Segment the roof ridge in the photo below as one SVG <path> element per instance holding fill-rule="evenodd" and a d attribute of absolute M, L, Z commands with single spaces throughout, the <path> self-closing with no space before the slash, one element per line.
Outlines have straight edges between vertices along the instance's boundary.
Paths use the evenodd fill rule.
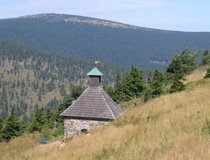
<path fill-rule="evenodd" d="M 107 106 L 115 120 L 116 120 L 116 117 L 110 107 L 106 100 L 106 99 L 101 89 L 104 89 L 100 86 L 98 87 L 97 87 L 101 92 L 103 97 L 105 101 Z"/>
<path fill-rule="evenodd" d="M 90 87 L 86 88 L 84 92 L 76 99 L 74 103 L 73 103 L 60 114 L 60 116 L 67 110 L 76 102 L 77 102 L 82 95 L 89 89 L 89 88 Z"/>

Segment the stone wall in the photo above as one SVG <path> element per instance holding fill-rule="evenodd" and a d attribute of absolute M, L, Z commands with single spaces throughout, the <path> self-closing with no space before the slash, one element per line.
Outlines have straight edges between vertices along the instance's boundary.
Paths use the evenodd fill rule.
<path fill-rule="evenodd" d="M 64 138 L 70 138 L 79 133 L 83 130 L 81 129 L 87 129 L 85 130 L 89 131 L 100 128 L 101 127 L 110 123 L 110 121 L 106 121 L 98 120 L 100 121 L 95 120 L 83 119 L 75 119 L 65 118 L 64 121 Z"/>

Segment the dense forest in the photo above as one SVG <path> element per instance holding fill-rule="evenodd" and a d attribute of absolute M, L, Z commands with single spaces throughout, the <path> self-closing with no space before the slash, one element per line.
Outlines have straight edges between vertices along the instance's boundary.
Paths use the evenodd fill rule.
<path fill-rule="evenodd" d="M 104 62 L 108 62 L 116 64 L 130 65 L 133 64 L 140 68 L 146 68 L 153 69 L 158 68 L 164 70 L 168 63 L 176 53 L 180 53 L 186 47 L 191 48 L 192 51 L 202 50 L 209 48 L 210 34 L 209 32 L 184 32 L 160 30 L 138 27 L 97 19 L 85 17 L 59 14 L 42 14 L 40 15 L 28 16 L 17 18 L 0 20 L 0 37 L 15 41 L 19 41 L 38 48 L 58 54 L 85 59 L 94 60 L 96 59 Z"/>
<path fill-rule="evenodd" d="M 29 75 L 28 77 L 35 77 L 31 79 L 27 77 L 27 83 L 22 80 L 18 79 L 19 83 L 11 80 L 3 82 L 1 97 L 1 102 L 3 105 L 2 112 L 10 113 L 8 117 L 5 121 L 0 117 L 0 141 L 8 141 L 12 138 L 21 135 L 25 132 L 34 132 L 36 131 L 41 132 L 43 139 L 50 139 L 50 132 L 49 130 L 54 128 L 52 135 L 57 136 L 63 134 L 64 125 L 63 127 L 64 119 L 60 115 L 64 110 L 72 104 L 73 100 L 77 99 L 82 93 L 82 85 L 72 87 L 71 94 L 69 97 L 60 104 L 56 103 L 57 107 L 53 108 L 54 104 L 52 103 L 44 108 L 35 105 L 31 123 L 27 124 L 20 120 L 20 116 L 16 114 L 19 113 L 19 109 L 23 109 L 24 114 L 27 118 L 27 112 L 32 108 L 23 100 L 31 100 L 29 104 L 33 104 L 30 96 L 34 94 L 38 94 L 38 99 L 34 99 L 37 103 L 41 97 L 45 95 L 45 90 L 49 91 L 57 85 L 52 79 L 48 79 L 49 81 L 46 85 L 43 80 L 40 89 L 38 84 L 35 83 L 42 81 L 38 77 Z M 145 102 L 152 98 L 158 97 L 164 94 L 177 92 L 185 90 L 186 84 L 184 84 L 185 76 L 193 71 L 200 65 L 209 67 L 210 63 L 210 59 L 209 50 L 205 50 L 203 53 L 202 61 L 199 65 L 198 58 L 201 52 L 192 52 L 189 48 L 185 48 L 181 53 L 175 55 L 166 68 L 166 72 L 164 73 L 157 68 L 154 72 L 150 72 L 145 82 L 145 80 L 141 70 L 132 65 L 130 70 L 124 78 L 118 71 L 114 86 L 104 84 L 103 87 L 112 98 L 117 102 L 128 101 L 134 98 L 141 98 Z M 65 92 L 65 84 L 63 89 L 62 87 L 63 83 L 62 78 L 60 83 L 58 82 L 58 87 L 62 92 L 58 93 L 61 97 L 64 90 Z M 8 68 L 13 68 L 8 65 L 11 57 L 7 60 L 0 61 L 3 65 L 3 68 L 6 64 Z M 26 66 L 20 66 L 16 68 L 25 68 L 30 67 L 33 63 L 29 63 L 26 62 Z M 210 68 L 208 68 L 204 78 L 210 78 Z M 7 84 L 14 86 L 13 89 L 6 90 Z M 14 95 L 13 91 L 20 86 L 21 90 L 19 94 L 17 90 Z M 15 69 L 8 71 L 4 71 L 9 75 L 11 71 L 12 77 Z M 11 92 L 11 96 L 9 102 L 7 92 Z M 10 105 L 12 101 L 16 101 L 16 105 Z M 17 103 L 21 98 L 22 104 Z M 28 93 L 29 90 L 34 90 L 30 93 Z M 20 79 L 24 75 L 19 75 Z M 13 66 L 17 65 L 15 61 Z M 36 81 L 31 80 L 37 78 Z M 24 87 L 27 85 L 32 87 Z M 12 107 L 8 109 L 8 105 Z M 18 74 L 18 69 L 15 73 Z M 53 78 L 57 80 L 60 78 Z M 12 110 L 8 112 L 9 109 Z M 17 113 L 15 110 L 16 107 Z"/>
<path fill-rule="evenodd" d="M 60 104 L 71 96 L 71 93 L 75 86 L 79 86 L 83 89 L 87 87 L 88 79 L 87 73 L 94 67 L 94 62 L 59 56 L 45 52 L 23 45 L 3 40 L 0 40 L 0 114 L 3 119 L 6 119 L 11 111 L 13 106 L 17 112 L 17 116 L 25 122 L 30 124 L 34 110 L 41 107 L 48 108 L 51 110 L 56 110 Z M 104 75 L 102 79 L 102 83 L 113 85 L 116 76 L 118 72 L 124 75 L 129 68 L 123 66 L 100 63 L 97 67 L 102 71 Z"/>

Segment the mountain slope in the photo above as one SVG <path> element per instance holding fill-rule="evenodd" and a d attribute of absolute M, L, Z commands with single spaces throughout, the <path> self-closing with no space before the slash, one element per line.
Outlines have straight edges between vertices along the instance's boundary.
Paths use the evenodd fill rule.
<path fill-rule="evenodd" d="M 133 64 L 141 68 L 154 68 L 158 67 L 163 69 L 165 65 L 169 62 L 176 53 L 180 53 L 184 48 L 189 47 L 194 51 L 207 49 L 210 48 L 210 32 L 184 32 L 170 31 L 151 29 L 133 26 L 109 21 L 85 17 L 59 14 L 42 14 L 40 15 L 26 16 L 17 18 L 0 20 L 0 37 L 13 40 L 18 41 L 49 51 L 59 54 L 66 55 L 83 59 L 95 60 L 96 59 L 106 62 L 117 63 L 128 65 Z"/>
<path fill-rule="evenodd" d="M 58 159 L 65 160 L 70 158 L 73 159 L 89 159 L 93 160 L 98 159 L 104 160 L 105 159 L 126 159 L 130 160 L 149 159 L 175 159 L 179 160 L 188 159 L 209 159 L 210 155 L 209 149 L 210 139 L 210 127 L 208 132 L 204 131 L 204 127 L 210 122 L 210 98 L 210 79 L 203 79 L 203 74 L 206 72 L 202 69 L 196 71 L 191 75 L 186 78 L 190 81 L 186 91 L 162 96 L 159 98 L 155 98 L 143 105 L 132 107 L 133 106 L 128 107 L 127 112 L 119 119 L 110 125 L 106 126 L 99 130 L 92 132 L 90 137 L 86 137 L 82 135 L 78 136 L 77 139 L 71 140 L 67 142 L 65 147 L 59 149 L 57 145 L 50 144 L 45 146 L 37 144 L 40 138 L 37 134 L 33 135 L 27 135 L 15 139 L 4 147 L 5 143 L 0 143 L 1 159 L 11 159 L 15 158 L 20 159 L 24 157 L 31 159 Z M 122 105 L 130 105 L 138 100 L 136 99 Z M 19 152 L 15 154 L 15 150 L 11 146 L 14 148 L 18 148 Z M 21 147 L 19 143 L 26 144 Z M 27 142 L 32 142 L 29 147 Z M 23 142 L 23 138 L 28 140 Z"/>
<path fill-rule="evenodd" d="M 72 89 L 74 85 L 78 85 L 82 84 L 83 88 L 87 86 L 88 78 L 87 73 L 93 68 L 94 64 L 93 62 L 71 58 L 60 56 L 58 56 L 29 47 L 24 45 L 2 40 L 0 40 L 0 114 L 3 119 L 6 119 L 12 108 L 14 106 L 19 116 L 26 122 L 30 121 L 33 113 L 33 110 L 41 106 L 49 108 L 54 111 L 64 99 L 69 98 Z M 102 79 L 102 83 L 105 83 L 110 85 L 114 83 L 117 72 L 124 74 L 129 69 L 126 67 L 120 66 L 101 63 L 98 67 L 104 75 Z"/>

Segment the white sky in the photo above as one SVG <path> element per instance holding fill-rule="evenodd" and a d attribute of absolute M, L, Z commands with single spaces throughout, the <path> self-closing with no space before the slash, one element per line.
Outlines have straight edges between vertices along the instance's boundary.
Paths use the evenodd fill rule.
<path fill-rule="evenodd" d="M 206 0 L 0 0 L 0 19 L 16 17 L 28 15 L 38 14 L 45 13 L 52 13 L 67 14 L 85 16 L 115 21 L 119 22 L 138 26 L 151 28 L 172 30 L 187 31 L 206 31 L 210 32 L 210 1 Z"/>

